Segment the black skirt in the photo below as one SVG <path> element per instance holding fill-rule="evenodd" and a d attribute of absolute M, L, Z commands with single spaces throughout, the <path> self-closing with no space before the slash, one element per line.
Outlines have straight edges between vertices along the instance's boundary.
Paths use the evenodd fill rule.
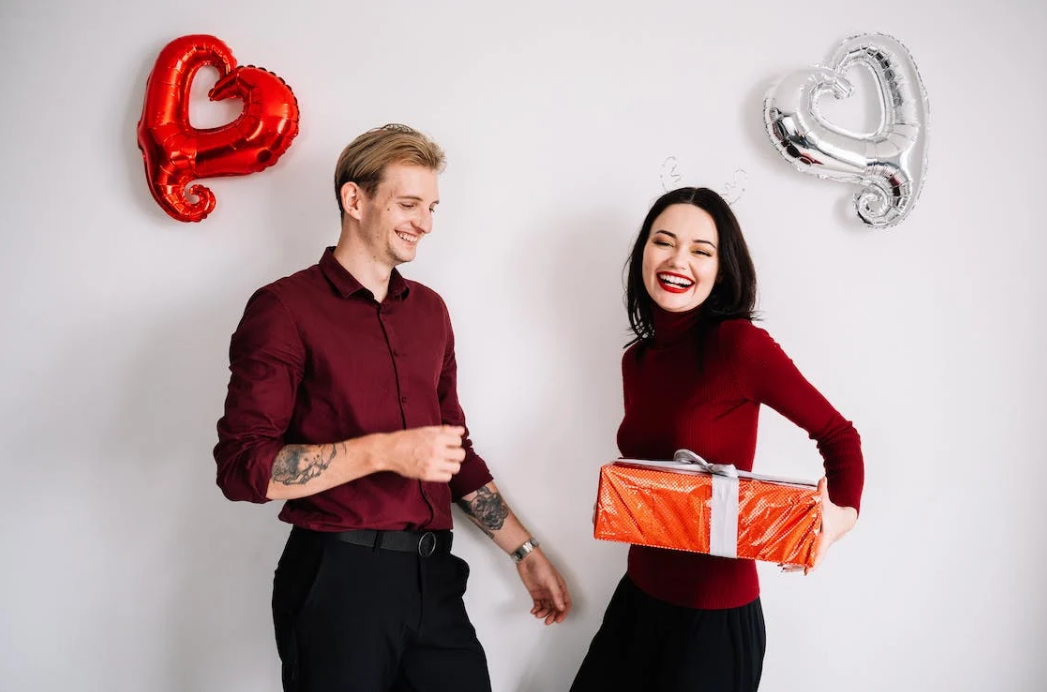
<path fill-rule="evenodd" d="M 759 686 L 766 643 L 764 620 L 759 599 L 740 607 L 720 610 L 706 610 L 681 607 L 653 598 L 642 591 L 626 576 L 620 582 L 607 608 L 602 625 L 595 636 L 571 688 L 571 692 L 754 692 Z"/>

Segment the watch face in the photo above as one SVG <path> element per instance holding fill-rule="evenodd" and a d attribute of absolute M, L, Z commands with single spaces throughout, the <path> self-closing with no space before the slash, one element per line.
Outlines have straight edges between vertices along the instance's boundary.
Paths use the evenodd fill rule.
<path fill-rule="evenodd" d="M 539 546 L 538 541 L 532 538 L 528 540 L 512 553 L 511 556 L 515 562 L 519 562 L 530 552 Z"/>

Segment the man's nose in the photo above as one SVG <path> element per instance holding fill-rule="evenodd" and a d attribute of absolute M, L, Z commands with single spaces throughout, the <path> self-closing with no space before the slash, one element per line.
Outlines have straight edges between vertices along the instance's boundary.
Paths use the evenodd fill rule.
<path fill-rule="evenodd" d="M 415 227 L 422 233 L 428 234 L 427 233 L 431 232 L 433 223 L 433 214 L 431 211 L 425 210 L 421 214 L 414 222 Z"/>

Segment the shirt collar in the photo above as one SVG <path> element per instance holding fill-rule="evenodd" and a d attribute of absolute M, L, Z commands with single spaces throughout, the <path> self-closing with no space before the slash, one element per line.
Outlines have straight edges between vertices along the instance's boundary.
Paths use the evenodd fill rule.
<path fill-rule="evenodd" d="M 318 263 L 321 270 L 333 286 L 343 298 L 348 298 L 360 291 L 370 293 L 334 256 L 334 247 L 327 247 Z M 390 276 L 387 297 L 398 300 L 404 300 L 410 292 L 409 285 L 395 267 Z"/>

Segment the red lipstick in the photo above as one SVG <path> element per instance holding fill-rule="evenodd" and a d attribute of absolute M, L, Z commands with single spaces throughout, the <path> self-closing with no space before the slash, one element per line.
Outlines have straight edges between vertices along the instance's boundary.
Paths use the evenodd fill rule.
<path fill-rule="evenodd" d="M 671 272 L 657 272 L 656 278 L 660 287 L 667 292 L 678 294 L 689 291 L 694 286 L 694 281 L 684 276 Z"/>

